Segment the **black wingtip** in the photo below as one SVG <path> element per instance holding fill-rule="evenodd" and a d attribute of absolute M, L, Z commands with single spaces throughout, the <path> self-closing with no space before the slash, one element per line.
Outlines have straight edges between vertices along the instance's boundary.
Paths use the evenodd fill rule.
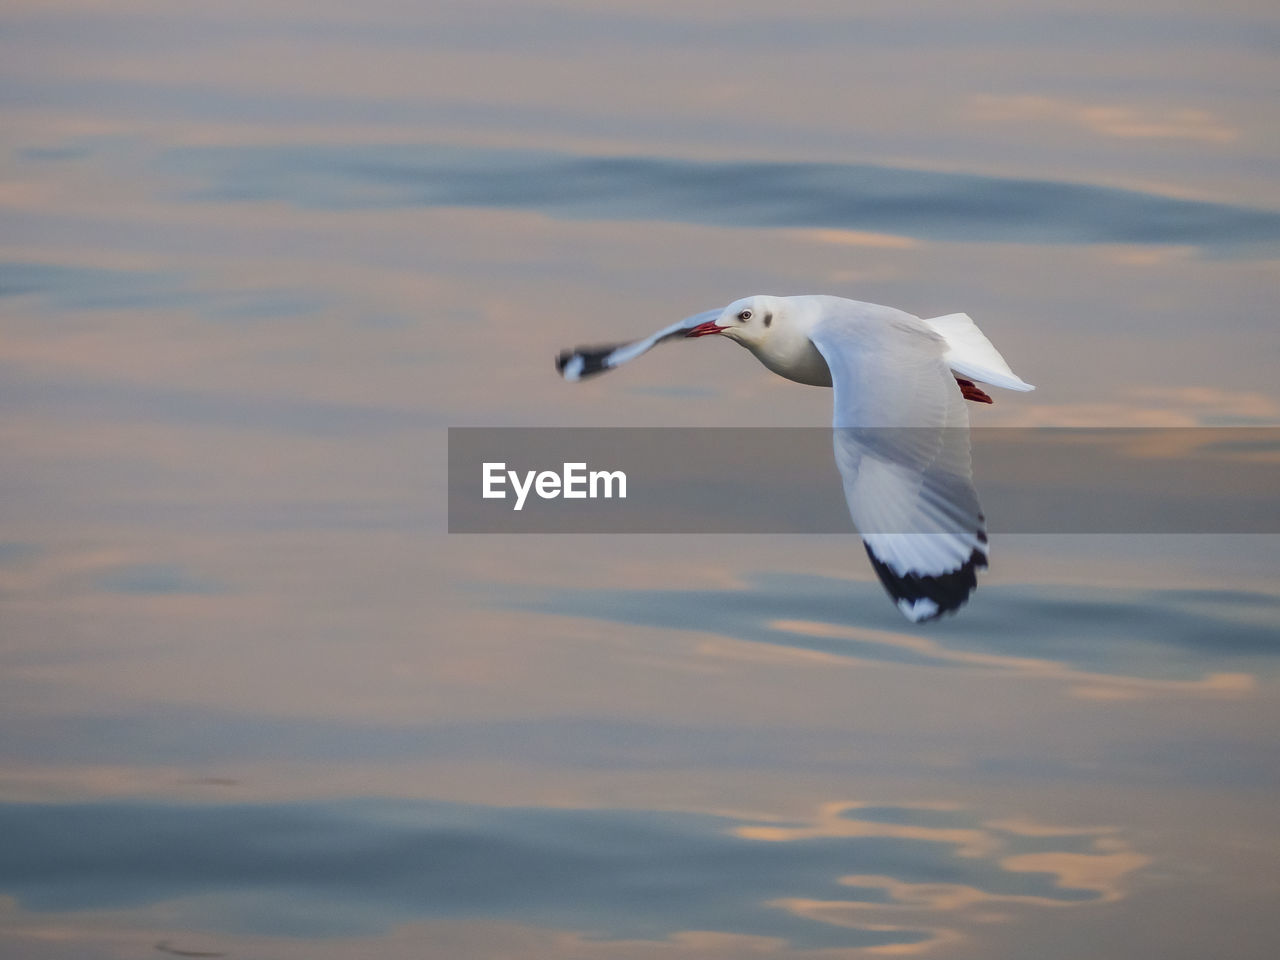
<path fill-rule="evenodd" d="M 581 346 L 576 348 L 562 350 L 556 357 L 556 369 L 565 379 L 577 380 L 596 375 L 610 368 L 605 360 L 622 344 L 611 344 L 596 346 Z"/>
<path fill-rule="evenodd" d="M 965 603 L 977 586 L 977 571 L 988 567 L 987 554 L 975 547 L 966 562 L 955 570 L 936 576 L 922 576 L 915 573 L 899 574 L 875 555 L 864 542 L 868 556 L 879 579 L 901 612 L 915 622 L 927 622 L 955 612 Z"/>

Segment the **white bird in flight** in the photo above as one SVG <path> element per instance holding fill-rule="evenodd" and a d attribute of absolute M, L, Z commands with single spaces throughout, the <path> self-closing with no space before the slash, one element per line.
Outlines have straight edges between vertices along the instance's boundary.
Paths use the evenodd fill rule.
<path fill-rule="evenodd" d="M 678 337 L 724 336 L 749 349 L 769 370 L 798 383 L 834 387 L 834 446 L 848 507 L 878 577 L 902 613 L 912 622 L 933 620 L 962 606 L 976 587 L 976 572 L 988 566 L 985 520 L 973 485 L 965 401 L 992 403 L 992 399 L 974 381 L 1020 392 L 1035 389 L 1015 375 L 997 350 L 967 315 L 958 313 L 926 320 L 890 307 L 829 296 L 756 296 L 738 300 L 721 309 L 697 314 L 635 342 L 562 351 L 556 366 L 566 380 L 574 381 L 612 369 L 643 354 L 658 343 Z"/>

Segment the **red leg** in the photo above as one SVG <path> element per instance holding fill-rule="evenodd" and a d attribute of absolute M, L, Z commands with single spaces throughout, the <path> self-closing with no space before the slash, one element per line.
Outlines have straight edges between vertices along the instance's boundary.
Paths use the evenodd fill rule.
<path fill-rule="evenodd" d="M 981 403 L 992 404 L 993 402 L 992 398 L 980 388 L 976 386 L 973 381 L 956 376 L 955 378 L 961 389 L 963 397 L 968 400 Z"/>

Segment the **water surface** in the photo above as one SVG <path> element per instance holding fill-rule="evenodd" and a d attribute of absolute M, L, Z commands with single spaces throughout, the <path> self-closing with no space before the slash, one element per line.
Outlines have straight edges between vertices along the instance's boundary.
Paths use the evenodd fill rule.
<path fill-rule="evenodd" d="M 931 5 L 588 3 L 237 3 L 197 8 L 140 0 L 11 4 L 0 17 L 0 491 L 0 954 L 46 959 L 162 956 L 561 958 L 1275 956 L 1277 928 L 1280 549 L 1273 534 L 999 534 L 982 587 L 957 618 L 915 629 L 886 602 L 853 536 L 447 535 L 447 426 L 822 426 L 830 394 L 780 381 L 725 342 L 677 343 L 591 384 L 563 384 L 550 363 L 563 345 L 626 339 L 749 293 L 833 293 L 932 315 L 968 311 L 1037 390 L 972 412 L 980 426 L 1263 428 L 1280 422 L 1275 322 L 1280 216 L 1275 15 L 1252 4 Z"/>

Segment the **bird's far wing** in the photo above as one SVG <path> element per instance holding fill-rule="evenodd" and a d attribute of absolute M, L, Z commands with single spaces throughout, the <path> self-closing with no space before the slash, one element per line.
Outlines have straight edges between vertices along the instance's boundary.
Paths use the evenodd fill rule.
<path fill-rule="evenodd" d="M 832 317 L 819 323 L 809 335 L 831 369 L 834 392 L 834 447 L 849 510 L 861 534 L 875 572 L 903 614 L 912 621 L 931 620 L 960 607 L 976 587 L 976 571 L 987 566 L 985 524 L 972 479 L 967 416 L 962 395 L 944 357 L 945 342 L 918 319 L 905 315 L 890 322 L 852 317 Z"/>
<path fill-rule="evenodd" d="M 561 351 L 556 360 L 556 369 L 567 381 L 576 381 L 612 369 L 641 355 L 663 341 L 682 336 L 698 325 L 718 318 L 722 310 L 717 309 L 692 316 L 671 325 L 643 339 L 627 343 L 577 347 Z"/>
<path fill-rule="evenodd" d="M 925 324 L 944 339 L 946 345 L 945 356 L 949 366 L 956 374 L 1007 389 L 1019 391 L 1035 390 L 1034 386 L 1025 382 L 1012 371 L 1003 357 L 967 314 L 958 313 L 924 320 Z"/>

